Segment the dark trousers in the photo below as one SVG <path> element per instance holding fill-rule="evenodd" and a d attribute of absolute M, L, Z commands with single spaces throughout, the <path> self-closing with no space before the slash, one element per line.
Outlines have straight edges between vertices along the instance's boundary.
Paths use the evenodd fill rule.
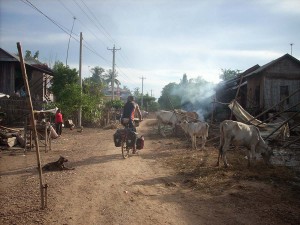
<path fill-rule="evenodd" d="M 133 131 L 136 132 L 136 126 L 135 128 L 134 124 L 132 120 L 129 120 L 128 127 L 129 128 Z"/>
<path fill-rule="evenodd" d="M 62 131 L 62 123 L 61 122 L 59 123 L 54 124 L 56 125 L 56 133 L 59 135 L 61 135 Z"/>

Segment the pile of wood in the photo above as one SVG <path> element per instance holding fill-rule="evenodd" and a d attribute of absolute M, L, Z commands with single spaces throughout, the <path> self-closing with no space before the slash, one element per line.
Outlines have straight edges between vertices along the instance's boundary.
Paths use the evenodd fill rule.
<path fill-rule="evenodd" d="M 0 145 L 6 147 L 12 147 L 16 145 L 20 145 L 20 147 L 24 147 L 25 145 L 25 141 L 21 134 L 21 130 L 18 130 L 2 126 L 0 126 Z"/>

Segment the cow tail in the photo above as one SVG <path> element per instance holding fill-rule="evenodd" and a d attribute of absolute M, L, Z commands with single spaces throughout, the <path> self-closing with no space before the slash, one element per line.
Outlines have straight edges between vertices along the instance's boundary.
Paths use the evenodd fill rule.
<path fill-rule="evenodd" d="M 209 126 L 210 125 L 206 124 L 206 135 L 205 133 L 206 137 L 208 137 L 208 134 Z"/>

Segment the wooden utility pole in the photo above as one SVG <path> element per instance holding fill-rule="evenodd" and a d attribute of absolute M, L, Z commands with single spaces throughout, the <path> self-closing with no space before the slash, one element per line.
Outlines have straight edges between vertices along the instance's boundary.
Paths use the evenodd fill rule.
<path fill-rule="evenodd" d="M 30 111 L 30 121 L 33 132 L 36 150 L 36 154 L 37 160 L 38 169 L 40 184 L 41 203 L 41 207 L 43 210 L 46 206 L 45 204 L 47 197 L 45 194 L 48 191 L 46 190 L 47 186 L 43 184 L 43 180 L 41 164 L 39 147 L 37 131 L 35 121 L 31 97 L 27 75 L 24 60 L 23 58 L 21 45 L 18 41 L 17 45 L 20 61 L 25 90 L 26 90 L 26 96 L 28 103 L 28 104 Z"/>
<path fill-rule="evenodd" d="M 115 74 L 115 53 L 117 50 L 121 50 L 121 48 L 117 49 L 116 50 L 115 46 L 114 44 L 113 49 L 106 48 L 108 49 L 106 50 L 111 50 L 113 52 L 113 56 L 112 69 L 112 79 L 111 83 L 112 91 L 112 100 L 114 100 L 114 90 Z"/>
<path fill-rule="evenodd" d="M 82 40 L 83 40 L 82 36 L 82 32 L 80 32 L 80 47 L 79 64 L 79 83 L 81 92 L 80 95 L 82 94 L 82 74 L 81 76 L 82 72 Z M 82 111 L 82 107 L 80 104 L 78 114 L 78 127 L 81 127 L 82 123 L 81 125 Z"/>
<path fill-rule="evenodd" d="M 142 93 L 141 104 L 141 108 L 143 108 L 143 87 L 144 79 L 146 79 L 146 78 L 142 76 L 140 79 L 142 79 Z"/>

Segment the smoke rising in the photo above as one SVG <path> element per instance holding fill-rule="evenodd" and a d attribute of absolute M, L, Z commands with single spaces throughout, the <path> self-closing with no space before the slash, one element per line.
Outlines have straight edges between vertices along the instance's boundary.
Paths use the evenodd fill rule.
<path fill-rule="evenodd" d="M 208 116 L 211 112 L 212 108 L 211 102 L 212 102 L 215 95 L 215 90 L 216 84 L 211 83 L 203 80 L 198 81 L 194 82 L 189 81 L 189 83 L 185 84 L 181 84 L 177 87 L 172 90 L 172 94 L 175 95 L 179 96 L 181 99 L 181 103 L 182 109 L 186 110 L 187 111 L 195 111 L 199 115 L 199 119 L 203 121 L 208 119 Z"/>

